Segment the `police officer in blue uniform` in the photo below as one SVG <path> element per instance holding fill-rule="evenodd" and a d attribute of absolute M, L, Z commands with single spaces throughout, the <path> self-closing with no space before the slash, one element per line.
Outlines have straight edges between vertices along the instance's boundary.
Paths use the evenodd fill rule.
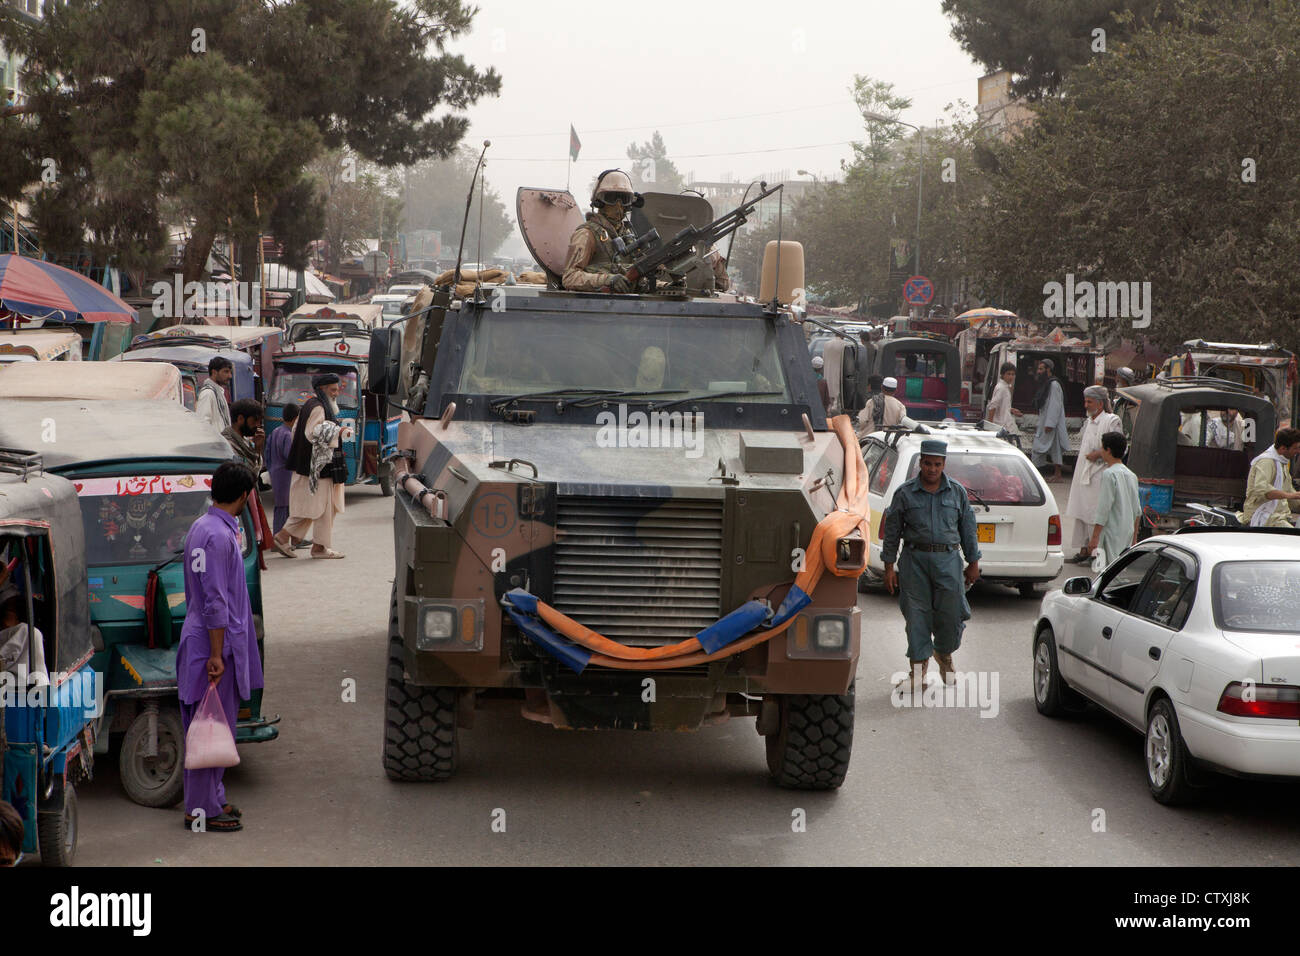
<path fill-rule="evenodd" d="M 964 592 L 979 576 L 976 519 L 964 486 L 944 474 L 947 446 L 943 440 L 927 439 L 921 443 L 918 475 L 899 486 L 885 514 L 882 555 L 886 585 L 891 594 L 897 592 L 906 623 L 910 676 L 898 685 L 910 682 L 912 691 L 923 685 L 931 655 L 937 660 L 945 684 L 955 678 L 951 654 L 958 648 L 970 610 Z M 963 573 L 962 554 L 968 563 Z M 899 561 L 900 544 L 904 552 Z"/>

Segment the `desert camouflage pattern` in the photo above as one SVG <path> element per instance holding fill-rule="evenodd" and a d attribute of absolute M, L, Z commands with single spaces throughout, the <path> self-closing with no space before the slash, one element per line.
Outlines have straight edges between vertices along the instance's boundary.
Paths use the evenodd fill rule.
<path fill-rule="evenodd" d="M 508 417 L 438 420 L 450 399 L 434 382 L 424 414 L 400 425 L 398 447 L 408 453 L 420 478 L 439 498 L 434 515 L 400 486 L 395 497 L 395 572 L 392 645 L 400 648 L 400 675 L 408 686 L 462 689 L 463 718 L 492 698 L 522 698 L 526 717 L 559 727 L 689 730 L 733 716 L 758 716 L 763 694 L 845 694 L 855 675 L 860 636 L 855 576 L 823 575 L 795 627 L 738 655 L 693 667 L 644 672 L 592 666 L 577 675 L 521 634 L 501 607 L 502 594 L 520 587 L 602 635 L 635 646 L 662 646 L 684 640 L 752 598 L 770 598 L 774 607 L 794 578 L 817 522 L 833 509 L 843 478 L 843 448 L 824 422 L 810 433 L 797 412 L 783 417 L 781 428 L 712 427 L 712 403 L 704 402 L 700 454 L 689 458 L 678 449 L 602 446 L 596 425 L 575 413 L 572 423 L 512 420 Z M 799 326 L 783 317 L 774 323 L 792 401 L 821 418 L 820 402 Z M 431 602 L 453 608 L 465 630 L 461 646 L 437 651 L 419 648 L 420 608 Z M 810 628 L 819 615 L 841 615 L 848 623 L 847 647 L 830 655 L 810 646 Z M 442 351 L 464 325 L 490 303 L 453 304 L 443 321 Z M 794 468 L 773 469 L 752 453 L 761 444 L 777 445 Z M 770 322 L 753 306 L 717 305 L 714 300 L 715 309 L 750 309 L 743 321 Z M 647 700 L 645 678 L 653 678 L 653 692 Z"/>
<path fill-rule="evenodd" d="M 562 281 L 565 290 L 607 292 L 615 273 L 623 273 L 632 263 L 619 257 L 613 245 L 613 239 L 618 236 L 629 242 L 634 241 L 635 236 L 625 222 L 616 224 L 598 212 L 588 213 L 586 221 L 575 230 L 570 240 Z"/>

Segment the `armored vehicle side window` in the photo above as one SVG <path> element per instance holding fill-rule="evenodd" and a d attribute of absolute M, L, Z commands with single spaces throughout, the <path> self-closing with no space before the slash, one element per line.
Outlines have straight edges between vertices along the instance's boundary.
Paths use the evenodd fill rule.
<path fill-rule="evenodd" d="M 608 388 L 622 390 L 688 390 L 691 394 L 709 392 L 776 392 L 770 395 L 756 395 L 750 401 L 782 404 L 791 400 L 776 348 L 776 337 L 770 322 L 694 316 L 657 316 L 650 322 L 643 316 L 531 313 L 520 310 L 497 312 L 483 310 L 477 316 L 457 389 L 460 393 L 498 395 L 567 388 Z"/>

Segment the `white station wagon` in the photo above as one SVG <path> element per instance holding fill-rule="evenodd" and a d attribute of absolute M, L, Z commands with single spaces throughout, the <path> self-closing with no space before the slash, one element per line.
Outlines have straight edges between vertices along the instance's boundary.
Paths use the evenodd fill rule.
<path fill-rule="evenodd" d="M 870 476 L 871 535 L 866 576 L 882 578 L 883 515 L 899 486 L 918 473 L 920 443 L 927 438 L 941 439 L 949 444 L 944 472 L 966 488 L 976 515 L 982 579 L 1017 586 L 1025 597 L 1033 595 L 1036 583 L 1052 581 L 1063 568 L 1059 509 L 1045 481 L 1022 451 L 988 431 L 946 423 L 926 423 L 929 434 L 913 431 L 881 431 L 868 436 L 861 444 Z"/>
<path fill-rule="evenodd" d="M 1148 539 L 1122 554 L 1095 580 L 1074 577 L 1044 598 L 1033 641 L 1033 679 L 1037 710 L 1050 717 L 1077 710 L 1089 699 L 1145 734 L 1148 784 L 1155 799 L 1167 805 L 1184 801 L 1208 769 L 1243 776 L 1300 777 L 1300 532 L 1283 529 L 1231 530 L 1200 528 Z"/>

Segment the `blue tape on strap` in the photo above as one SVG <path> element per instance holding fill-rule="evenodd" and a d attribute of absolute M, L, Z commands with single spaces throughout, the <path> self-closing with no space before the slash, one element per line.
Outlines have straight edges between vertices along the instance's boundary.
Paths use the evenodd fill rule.
<path fill-rule="evenodd" d="M 770 612 L 769 606 L 765 601 L 751 600 L 695 635 L 704 649 L 709 654 L 715 653 L 755 628 L 765 620 Z"/>
<path fill-rule="evenodd" d="M 590 652 L 556 634 L 540 621 L 526 616 L 510 605 L 504 608 L 516 625 L 523 632 L 538 645 L 576 673 L 581 674 L 592 656 Z"/>
<path fill-rule="evenodd" d="M 527 614 L 536 615 L 538 599 L 523 588 L 515 588 L 503 595 L 514 607 Z"/>
<path fill-rule="evenodd" d="M 765 625 L 769 628 L 778 626 L 796 614 L 810 603 L 811 597 L 796 586 L 792 586 L 771 620 Z"/>

